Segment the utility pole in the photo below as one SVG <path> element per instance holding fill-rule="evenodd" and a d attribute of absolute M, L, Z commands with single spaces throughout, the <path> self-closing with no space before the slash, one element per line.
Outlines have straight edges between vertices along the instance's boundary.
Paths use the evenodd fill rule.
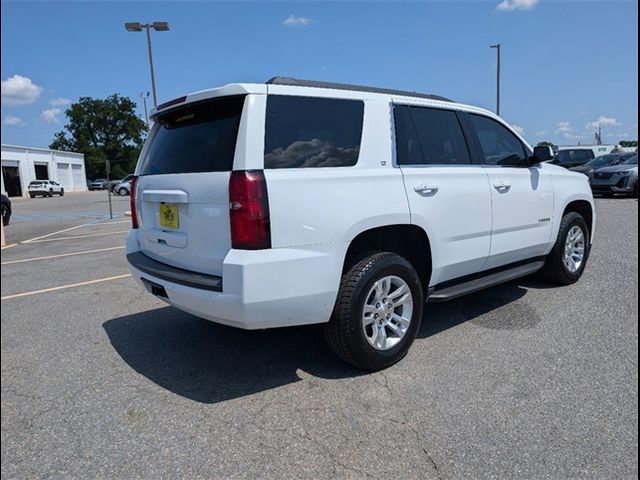
<path fill-rule="evenodd" d="M 495 48 L 497 51 L 497 69 L 496 90 L 496 114 L 500 116 L 500 88 L 501 66 L 501 43 L 496 43 L 498 44 L 490 45 L 490 48 Z"/>
<path fill-rule="evenodd" d="M 148 110 L 147 107 L 147 99 L 150 95 L 148 91 L 146 92 L 142 92 L 140 95 L 143 101 L 145 117 L 145 122 L 147 126 L 147 131 L 149 128 Z"/>

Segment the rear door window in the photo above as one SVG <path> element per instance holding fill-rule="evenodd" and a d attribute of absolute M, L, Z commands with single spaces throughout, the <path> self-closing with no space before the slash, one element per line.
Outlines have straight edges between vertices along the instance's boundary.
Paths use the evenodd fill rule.
<path fill-rule="evenodd" d="M 270 169 L 286 168 L 341 167 L 353 166 L 358 162 L 362 132 L 364 105 L 363 101 L 327 98 L 269 95 L 267 101 L 264 159 L 264 167 Z"/>
<path fill-rule="evenodd" d="M 470 158 L 462 128 L 455 112 L 453 111 L 430 108 L 416 107 L 408 107 L 408 109 L 416 131 L 422 155 L 422 164 L 444 165 L 469 164 Z"/>
<path fill-rule="evenodd" d="M 141 175 L 217 172 L 232 170 L 239 125 L 244 103 L 244 96 L 234 96 L 221 98 L 194 104 L 160 115 L 156 120 L 157 125 L 146 149 L 141 168 Z"/>
<path fill-rule="evenodd" d="M 592 151 L 588 150 L 575 150 L 574 153 L 574 158 L 576 162 L 586 162 L 592 159 L 593 155 Z"/>

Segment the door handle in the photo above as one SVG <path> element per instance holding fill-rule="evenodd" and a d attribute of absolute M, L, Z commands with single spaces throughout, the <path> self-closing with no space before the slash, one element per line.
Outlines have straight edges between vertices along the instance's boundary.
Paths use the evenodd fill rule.
<path fill-rule="evenodd" d="M 501 181 L 494 184 L 494 188 L 499 192 L 501 193 L 505 193 L 509 191 L 510 190 L 512 185 L 510 183 Z"/>
<path fill-rule="evenodd" d="M 428 184 L 422 184 L 414 186 L 414 191 L 415 191 L 419 193 L 425 193 L 434 194 L 438 192 L 439 188 L 437 185 L 432 184 L 426 185 Z"/>

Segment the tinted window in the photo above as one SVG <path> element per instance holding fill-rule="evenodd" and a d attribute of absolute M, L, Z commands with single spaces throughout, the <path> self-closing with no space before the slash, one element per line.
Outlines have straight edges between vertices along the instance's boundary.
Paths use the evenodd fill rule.
<path fill-rule="evenodd" d="M 592 159 L 593 157 L 593 152 L 590 150 L 575 150 L 574 153 L 574 160 L 577 162 L 586 162 Z"/>
<path fill-rule="evenodd" d="M 232 169 L 239 124 L 244 102 L 244 96 L 223 98 L 187 106 L 159 116 L 156 120 L 157 125 L 142 160 L 142 174 L 166 174 L 228 171 Z"/>
<path fill-rule="evenodd" d="M 624 164 L 629 165 L 638 165 L 638 158 L 637 154 L 632 156 L 623 162 Z"/>
<path fill-rule="evenodd" d="M 437 109 L 416 107 L 407 108 L 416 131 L 422 159 L 417 163 L 428 164 L 469 164 L 470 161 L 465 139 L 462 130 L 455 112 Z"/>
<path fill-rule="evenodd" d="M 422 154 L 420 148 L 418 139 L 408 107 L 404 106 L 396 106 L 394 109 L 396 156 L 398 165 L 418 164 L 422 164 Z"/>
<path fill-rule="evenodd" d="M 490 165 L 514 166 L 527 165 L 525 151 L 523 145 L 516 136 L 501 124 L 487 117 L 471 114 L 469 116 L 477 134 L 484 158 L 484 163 Z"/>
<path fill-rule="evenodd" d="M 563 150 L 556 153 L 555 158 L 555 163 L 562 164 L 564 164 L 572 162 L 571 151 L 567 150 Z"/>
<path fill-rule="evenodd" d="M 357 163 L 361 140 L 364 104 L 360 101 L 322 98 L 268 95 L 267 106 L 264 163 L 265 168 L 288 168 L 352 166 Z"/>

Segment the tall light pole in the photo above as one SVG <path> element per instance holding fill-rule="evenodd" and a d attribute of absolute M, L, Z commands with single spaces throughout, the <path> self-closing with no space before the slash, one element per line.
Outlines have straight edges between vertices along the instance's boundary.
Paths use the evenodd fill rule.
<path fill-rule="evenodd" d="M 495 48 L 497 51 L 497 81 L 496 85 L 497 89 L 496 92 L 496 114 L 500 116 L 500 86 L 501 64 L 501 45 L 502 44 L 498 43 L 490 46 L 490 48 Z"/>
<path fill-rule="evenodd" d="M 147 131 L 149 128 L 149 123 L 147 105 L 147 98 L 149 97 L 149 93 L 148 91 L 146 92 L 142 92 L 140 95 L 143 101 L 145 117 L 145 122 L 147 126 Z"/>
<path fill-rule="evenodd" d="M 149 60 L 151 79 L 154 106 L 157 106 L 157 98 L 152 53 L 150 30 L 153 29 L 157 31 L 169 31 L 169 26 L 168 22 L 155 22 L 148 24 L 142 24 L 138 22 L 127 22 L 125 25 L 125 29 L 129 32 L 141 32 L 144 28 L 146 31 L 147 43 Z"/>

